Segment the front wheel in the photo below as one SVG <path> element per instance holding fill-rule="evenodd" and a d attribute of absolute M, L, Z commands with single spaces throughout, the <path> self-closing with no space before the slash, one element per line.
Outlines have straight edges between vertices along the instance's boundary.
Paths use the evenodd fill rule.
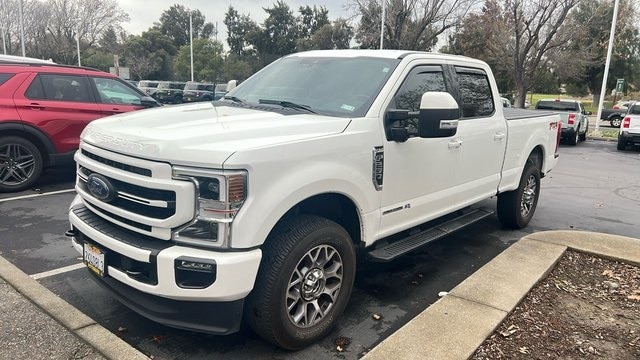
<path fill-rule="evenodd" d="M 582 141 L 586 141 L 587 137 L 588 129 L 588 124 L 585 129 L 584 133 L 581 133 L 579 136 L 579 140 Z"/>
<path fill-rule="evenodd" d="M 574 134 L 572 136 L 568 141 L 569 144 L 574 146 L 577 145 L 579 138 L 579 131 L 580 130 L 576 129 Z"/>
<path fill-rule="evenodd" d="M 343 312 L 350 297 L 354 281 L 356 262 L 355 250 L 350 237 L 344 228 L 332 221 L 318 216 L 303 215 L 281 222 L 267 241 L 263 249 L 263 257 L 253 291 L 246 300 L 245 315 L 247 322 L 256 333 L 266 340 L 285 349 L 294 350 L 300 349 L 326 336 L 332 329 Z"/>
<path fill-rule="evenodd" d="M 540 182 L 540 170 L 534 161 L 528 160 L 522 175 L 518 188 L 515 190 L 499 194 L 498 196 L 497 209 L 499 221 L 506 227 L 514 229 L 519 229 L 525 227 L 531 220 L 536 209 L 539 196 Z"/>
<path fill-rule="evenodd" d="M 618 117 L 615 117 L 610 120 L 610 125 L 613 127 L 619 128 L 621 126 L 622 118 Z"/>
<path fill-rule="evenodd" d="M 21 191 L 29 188 L 37 181 L 43 170 L 44 166 L 42 156 L 38 148 L 30 141 L 21 137 L 13 136 L 0 137 L 0 192 L 8 192 Z"/>

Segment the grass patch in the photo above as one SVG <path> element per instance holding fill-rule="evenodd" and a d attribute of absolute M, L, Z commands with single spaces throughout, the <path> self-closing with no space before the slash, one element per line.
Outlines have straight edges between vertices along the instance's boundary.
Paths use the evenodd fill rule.
<path fill-rule="evenodd" d="M 600 128 L 597 130 L 593 129 L 589 129 L 589 131 L 588 136 L 593 137 L 597 137 L 609 139 L 616 139 L 618 138 L 619 130 L 617 129 L 608 129 Z"/>

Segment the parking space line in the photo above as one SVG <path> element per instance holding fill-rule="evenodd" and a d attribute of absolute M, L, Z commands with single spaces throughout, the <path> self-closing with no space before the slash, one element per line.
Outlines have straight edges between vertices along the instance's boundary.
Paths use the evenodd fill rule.
<path fill-rule="evenodd" d="M 48 271 L 30 275 L 28 275 L 32 278 L 36 280 L 56 275 L 68 272 L 82 268 L 86 267 L 87 266 L 83 263 L 80 263 L 76 264 L 60 268 Z"/>
<path fill-rule="evenodd" d="M 61 194 L 64 193 L 75 192 L 75 187 L 74 189 L 70 189 L 55 191 L 38 194 L 36 194 L 20 196 L 9 198 L 0 199 L 0 203 L 9 201 L 14 200 L 18 200 L 31 198 L 49 195 Z"/>

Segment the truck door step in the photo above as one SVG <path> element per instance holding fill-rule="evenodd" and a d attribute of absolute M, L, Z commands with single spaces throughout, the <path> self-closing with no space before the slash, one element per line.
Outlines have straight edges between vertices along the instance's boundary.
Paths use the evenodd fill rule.
<path fill-rule="evenodd" d="M 477 208 L 469 210 L 463 214 L 418 233 L 390 243 L 369 252 L 368 256 L 372 261 L 387 262 L 393 260 L 426 244 L 439 239 L 454 232 L 481 220 L 493 214 L 494 210 L 487 208 Z"/>

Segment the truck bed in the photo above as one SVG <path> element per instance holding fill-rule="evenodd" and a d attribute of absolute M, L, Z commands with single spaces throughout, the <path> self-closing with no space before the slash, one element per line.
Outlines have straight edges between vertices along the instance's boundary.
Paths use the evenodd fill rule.
<path fill-rule="evenodd" d="M 545 110 L 533 110 L 517 108 L 504 108 L 503 110 L 504 116 L 506 120 L 519 120 L 525 118 L 530 118 L 546 116 L 557 113 L 557 112 Z"/>

